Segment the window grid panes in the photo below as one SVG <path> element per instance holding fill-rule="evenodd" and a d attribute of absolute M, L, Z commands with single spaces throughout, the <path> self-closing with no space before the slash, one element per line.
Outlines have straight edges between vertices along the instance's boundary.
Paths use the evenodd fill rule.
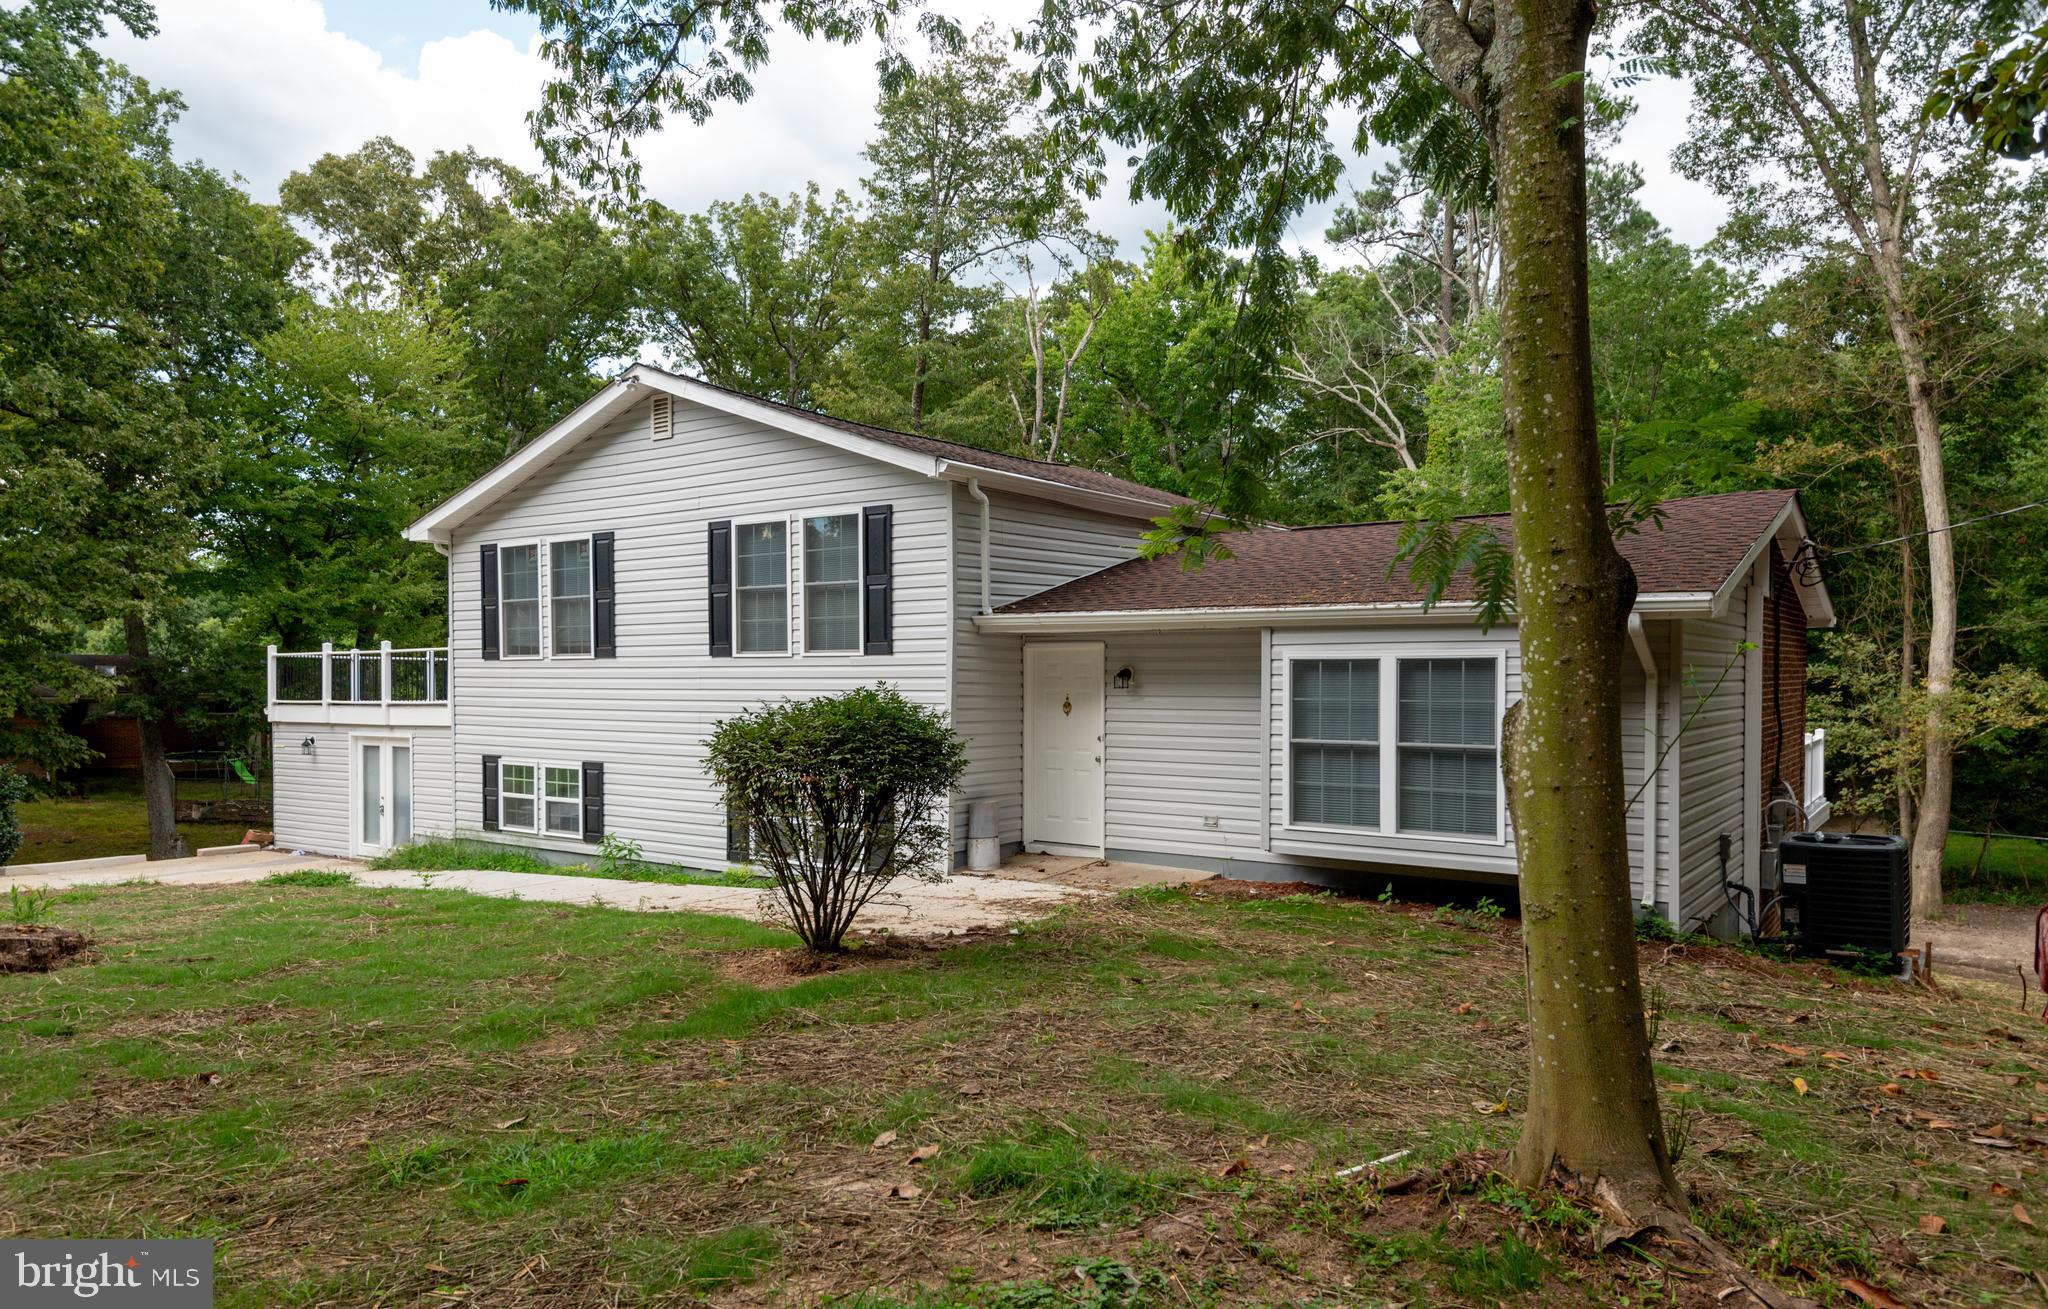
<path fill-rule="evenodd" d="M 535 785 L 536 768 L 529 764 L 500 764 L 500 828 L 520 830 L 534 830 L 536 810 Z"/>
<path fill-rule="evenodd" d="M 804 609 L 805 649 L 811 651 L 854 651 L 859 649 L 860 555 L 858 516 L 850 514 L 807 518 L 804 523 Z"/>
<path fill-rule="evenodd" d="M 544 770 L 546 831 L 558 834 L 581 835 L 581 770 L 574 767 L 549 767 Z"/>
<path fill-rule="evenodd" d="M 740 525 L 735 532 L 735 583 L 738 650 L 743 653 L 787 652 L 789 639 L 787 523 L 763 522 Z"/>
<path fill-rule="evenodd" d="M 1399 660 L 1398 743 L 1398 827 L 1405 831 L 1491 837 L 1498 834 L 1499 809 L 1497 735 L 1499 717 L 1497 671 L 1494 659 L 1433 658 Z"/>
<path fill-rule="evenodd" d="M 1367 660 L 1303 660 L 1292 663 L 1289 729 L 1291 758 L 1290 821 L 1299 824 L 1376 829 L 1380 824 L 1379 661 Z"/>
<path fill-rule="evenodd" d="M 500 576 L 501 657 L 537 657 L 540 653 L 540 590 L 538 545 L 529 544 L 500 547 Z"/>
<path fill-rule="evenodd" d="M 586 540 L 550 542 L 549 614 L 553 654 L 558 655 L 588 655 L 592 653 L 592 584 L 590 542 Z"/>

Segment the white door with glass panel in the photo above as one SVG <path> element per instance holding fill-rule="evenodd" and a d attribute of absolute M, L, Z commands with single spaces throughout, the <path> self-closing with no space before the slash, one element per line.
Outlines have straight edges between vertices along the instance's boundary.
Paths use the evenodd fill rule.
<path fill-rule="evenodd" d="M 1104 841 L 1103 804 L 1104 648 L 1101 643 L 1043 643 L 1024 646 L 1025 726 L 1024 843 L 1031 850 L 1101 854 Z"/>
<path fill-rule="evenodd" d="M 382 855 L 410 841 L 412 833 L 413 782 L 412 751 L 409 740 L 403 738 L 383 739 L 356 739 L 354 823 L 355 853 L 367 856 Z"/>

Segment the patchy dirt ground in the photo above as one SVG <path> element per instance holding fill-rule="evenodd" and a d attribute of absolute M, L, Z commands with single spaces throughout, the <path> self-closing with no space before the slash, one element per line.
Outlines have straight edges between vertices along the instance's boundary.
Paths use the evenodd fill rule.
<path fill-rule="evenodd" d="M 1568 1197 L 1517 1193 L 1488 1169 L 1514 1138 L 1525 1056 L 1517 928 L 1488 911 L 1343 901 L 1290 888 L 1211 882 L 1083 901 L 1050 922 L 944 945 L 876 939 L 825 965 L 797 964 L 785 938 L 736 920 L 524 904 L 424 890 L 118 887 L 65 902 L 65 916 L 101 940 L 104 962 L 41 979 L 0 978 L 0 1234 L 151 1231 L 219 1239 L 223 1305 L 477 1303 L 530 1306 L 690 1303 L 773 1305 L 1729 1304 L 1727 1282 L 1671 1248 L 1600 1258 L 1587 1212 Z M 1664 1101 L 1699 1219 L 1767 1276 L 1826 1303 L 1854 1304 L 1861 1288 L 1918 1305 L 2036 1302 L 2048 1188 L 2048 1030 L 1965 987 L 1928 991 L 1725 949 L 1646 944 L 1642 954 Z"/>

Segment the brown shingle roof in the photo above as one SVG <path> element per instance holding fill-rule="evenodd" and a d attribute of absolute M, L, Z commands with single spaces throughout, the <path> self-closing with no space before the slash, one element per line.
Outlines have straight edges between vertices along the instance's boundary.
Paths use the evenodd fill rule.
<path fill-rule="evenodd" d="M 1187 502 L 1186 497 L 1083 467 L 999 453 L 970 446 L 864 424 L 717 385 L 687 374 L 670 374 L 685 378 L 692 384 L 733 395 L 887 445 L 959 464 L 1043 480 L 1077 489 L 1120 496 L 1157 504 L 1163 508 Z"/>
<path fill-rule="evenodd" d="M 1004 614 L 1077 613 L 1411 603 L 1423 598 L 1403 568 L 1389 574 L 1403 523 L 1377 523 L 1241 533 L 1230 538 L 1234 557 L 1188 572 L 1173 558 L 1127 561 L 998 608 Z M 1714 592 L 1725 582 L 1795 494 L 1788 490 L 1760 490 L 1665 501 L 1663 524 L 1649 523 L 1619 541 L 1620 551 L 1635 570 L 1640 594 Z M 1470 575 L 1460 575 L 1445 591 L 1446 602 L 1476 598 Z M 1507 515 L 1469 519 L 1488 525 L 1509 540 Z"/>

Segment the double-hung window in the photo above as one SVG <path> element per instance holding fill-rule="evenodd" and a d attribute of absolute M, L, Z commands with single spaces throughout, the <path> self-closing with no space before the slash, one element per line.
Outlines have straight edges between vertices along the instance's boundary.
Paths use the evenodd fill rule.
<path fill-rule="evenodd" d="M 545 830 L 552 835 L 582 836 L 582 772 L 580 767 L 549 767 L 544 768 L 545 808 Z"/>
<path fill-rule="evenodd" d="M 536 831 L 536 769 L 534 765 L 505 763 L 500 768 L 500 810 L 499 825 L 503 830 Z"/>
<path fill-rule="evenodd" d="M 535 544 L 501 546 L 498 552 L 502 633 L 502 658 L 538 658 L 541 653 L 539 546 Z"/>
<path fill-rule="evenodd" d="M 583 539 L 550 541 L 549 595 L 548 606 L 552 654 L 559 656 L 587 656 L 593 653 L 593 629 L 591 540 Z"/>
<path fill-rule="evenodd" d="M 1497 836 L 1499 812 L 1498 721 L 1496 661 L 1491 658 L 1421 658 L 1399 660 L 1398 746 L 1398 825 L 1401 831 L 1483 837 Z"/>
<path fill-rule="evenodd" d="M 1380 663 L 1373 659 L 1318 659 L 1293 662 L 1289 716 L 1290 782 L 1289 815 L 1295 824 L 1367 829 L 1380 827 L 1381 766 L 1379 742 Z"/>
<path fill-rule="evenodd" d="M 789 617 L 787 521 L 775 520 L 735 525 L 734 536 L 734 587 L 737 609 L 736 620 L 737 650 L 741 653 L 786 653 L 789 648 Z"/>
<path fill-rule="evenodd" d="M 804 649 L 816 652 L 857 652 L 860 648 L 860 521 L 857 513 L 805 518 L 803 525 L 803 554 Z"/>

